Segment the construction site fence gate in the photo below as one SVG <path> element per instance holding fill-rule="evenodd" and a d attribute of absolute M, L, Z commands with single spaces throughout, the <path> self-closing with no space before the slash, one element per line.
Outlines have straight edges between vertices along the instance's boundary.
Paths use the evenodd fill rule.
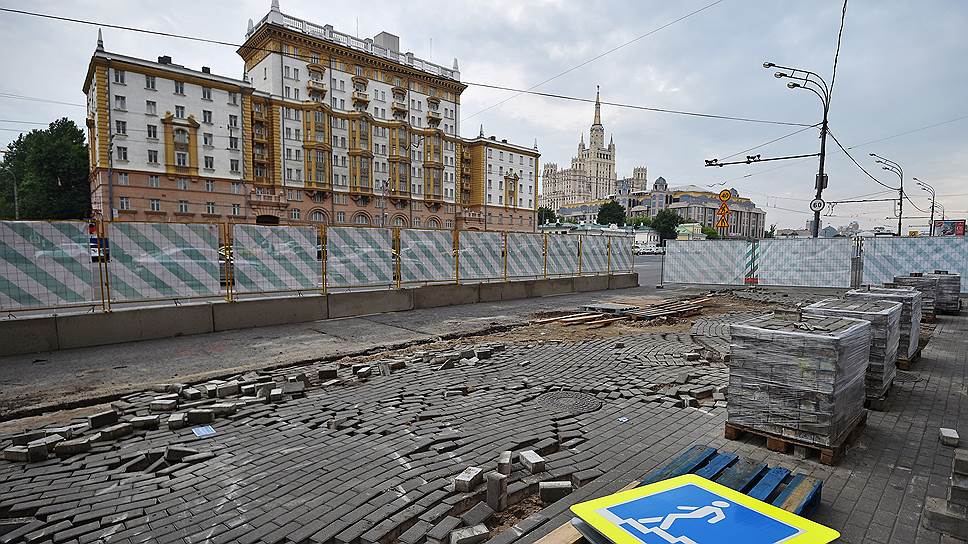
<path fill-rule="evenodd" d="M 964 237 L 907 237 L 802 238 L 752 240 L 708 240 L 692 241 L 668 240 L 662 266 L 662 283 L 735 286 L 752 285 L 808 287 L 835 287 L 844 288 L 881 284 L 912 272 L 931 272 L 942 270 L 968 278 L 968 240 Z M 968 293 L 968 281 L 962 281 L 961 293 Z"/>
<path fill-rule="evenodd" d="M 633 271 L 632 239 L 628 236 L 548 234 L 347 226 L 272 226 L 251 224 L 71 221 L 0 221 L 0 311 L 8 313 L 69 308 L 111 311 L 112 304 L 153 303 L 178 303 L 186 300 L 223 299 L 227 301 L 248 297 L 282 294 L 325 293 L 331 290 L 389 289 L 428 284 L 497 282 L 526 279 L 628 273 Z"/>

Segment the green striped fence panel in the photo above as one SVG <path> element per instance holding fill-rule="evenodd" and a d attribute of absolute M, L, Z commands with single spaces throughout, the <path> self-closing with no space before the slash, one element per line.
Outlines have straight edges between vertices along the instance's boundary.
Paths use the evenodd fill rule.
<path fill-rule="evenodd" d="M 758 241 L 757 260 L 758 285 L 826 287 L 850 287 L 851 269 L 851 258 L 853 254 L 852 240 L 848 238 L 808 238 L 804 239 L 766 239 Z"/>
<path fill-rule="evenodd" d="M 108 224 L 107 232 L 110 249 L 109 271 L 111 301 L 119 302 L 160 299 L 217 296 L 221 294 L 220 281 L 219 225 L 193 224 L 119 222 Z"/>
<path fill-rule="evenodd" d="M 361 287 L 391 285 L 394 281 L 394 262 L 391 230 L 376 228 L 331 227 L 327 229 L 327 287 Z"/>
<path fill-rule="evenodd" d="M 453 236 L 451 231 L 437 230 L 423 230 L 408 229 L 400 231 L 400 265 L 402 281 L 406 283 L 423 282 L 455 282 L 455 259 L 453 251 Z"/>
<path fill-rule="evenodd" d="M 232 270 L 234 290 L 239 293 L 291 291 L 317 289 L 322 286 L 321 261 L 317 259 L 319 230 L 311 227 L 269 226 L 235 224 L 233 228 L 233 263 Z"/>
<path fill-rule="evenodd" d="M 100 301 L 98 263 L 92 263 L 88 223 L 81 222 L 11 221 L 0 223 L 0 310 L 11 311 L 34 308 L 48 308 L 95 303 Z"/>
<path fill-rule="evenodd" d="M 608 239 L 604 236 L 586 236 L 582 236 L 581 247 L 581 270 L 582 274 L 596 274 L 608 272 Z"/>
<path fill-rule="evenodd" d="M 932 272 L 936 270 L 945 270 L 962 275 L 961 293 L 968 292 L 968 239 L 962 236 L 899 238 L 864 238 L 863 259 L 863 284 L 875 285 L 893 281 L 895 276 L 905 276 L 912 272 Z"/>
<path fill-rule="evenodd" d="M 508 233 L 507 246 L 507 256 L 508 260 L 507 273 L 509 278 L 530 277 L 540 277 L 544 275 L 544 235 L 538 234 Z"/>
<path fill-rule="evenodd" d="M 739 240 L 723 240 L 691 241 L 667 240 L 663 269 L 663 281 L 669 283 L 703 284 L 710 285 L 744 285 L 746 274 L 748 242 Z"/>
<path fill-rule="evenodd" d="M 609 271 L 612 273 L 625 273 L 632 272 L 633 266 L 633 242 L 632 237 L 626 236 L 612 236 L 610 239 L 611 246 L 610 253 L 610 267 Z"/>
<path fill-rule="evenodd" d="M 564 275 L 572 276 L 578 273 L 579 237 L 572 235 L 563 234 L 559 235 L 548 235 L 547 258 L 547 272 L 549 276 L 553 275 L 557 276 Z"/>
<path fill-rule="evenodd" d="M 504 267 L 503 245 L 504 241 L 501 233 L 495 232 L 461 231 L 459 237 L 459 274 L 461 283 L 476 280 L 486 280 L 503 279 Z"/>

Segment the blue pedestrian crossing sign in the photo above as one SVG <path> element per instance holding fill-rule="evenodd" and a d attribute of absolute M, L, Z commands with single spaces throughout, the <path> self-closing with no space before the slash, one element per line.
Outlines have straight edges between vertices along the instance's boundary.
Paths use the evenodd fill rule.
<path fill-rule="evenodd" d="M 741 542 L 745 544 L 826 544 L 840 537 L 838 532 L 759 500 L 693 474 L 688 474 L 574 505 L 570 508 L 580 518 L 616 544 L 712 544 Z"/>

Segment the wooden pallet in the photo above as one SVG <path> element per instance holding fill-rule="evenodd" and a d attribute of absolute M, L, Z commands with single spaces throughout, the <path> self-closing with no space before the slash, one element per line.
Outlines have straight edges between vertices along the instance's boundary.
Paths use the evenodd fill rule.
<path fill-rule="evenodd" d="M 642 480 L 631 483 L 619 491 L 626 490 L 686 474 L 696 474 L 798 515 L 807 516 L 820 504 L 823 481 L 818 479 L 795 473 L 780 467 L 770 468 L 765 464 L 739 458 L 735 453 L 721 452 L 709 446 L 697 445 L 689 448 L 665 464 L 648 473 Z M 592 542 L 601 542 L 603 537 L 579 519 L 575 518 L 538 540 L 536 544 L 577 544 L 583 537 Z"/>
<path fill-rule="evenodd" d="M 850 427 L 850 429 L 837 445 L 829 446 L 822 446 L 793 438 L 782 436 L 745 426 L 726 422 L 725 427 L 725 438 L 732 440 L 740 439 L 746 434 L 765 437 L 767 448 L 772 451 L 783 453 L 789 453 L 793 451 L 797 453 L 804 451 L 817 453 L 820 463 L 831 466 L 838 464 L 850 445 L 854 442 L 861 433 L 866 424 L 867 416 L 867 411 L 863 410 Z"/>
<path fill-rule="evenodd" d="M 888 403 L 888 398 L 893 385 L 893 378 L 891 383 L 886 387 L 882 395 L 878 397 L 866 397 L 864 406 L 868 409 L 876 411 L 886 411 Z"/>
<path fill-rule="evenodd" d="M 896 368 L 903 370 L 911 370 L 912 366 L 921 358 L 922 351 L 922 347 L 919 347 L 916 351 L 910 358 L 898 357 L 896 364 Z"/>
<path fill-rule="evenodd" d="M 623 314 L 638 320 L 644 320 L 655 319 L 661 317 L 683 317 L 695 315 L 701 312 L 702 303 L 713 299 L 709 297 L 697 300 L 665 302 L 653 305 L 636 310 L 627 311 Z"/>

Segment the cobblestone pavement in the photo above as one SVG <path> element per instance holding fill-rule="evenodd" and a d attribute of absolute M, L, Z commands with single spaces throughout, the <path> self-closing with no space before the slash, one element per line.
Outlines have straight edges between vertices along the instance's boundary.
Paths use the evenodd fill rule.
<path fill-rule="evenodd" d="M 437 537 L 486 509 L 488 482 L 468 481 L 469 491 L 458 490 L 454 479 L 470 466 L 488 473 L 501 469 L 498 457 L 506 450 L 516 454 L 506 479 L 509 510 L 486 523 L 512 527 L 492 534 L 491 543 L 533 542 L 568 520 L 570 504 L 619 489 L 693 444 L 707 444 L 825 479 L 823 503 L 815 518 L 842 531 L 845 542 L 941 542 L 941 536 L 919 526 L 925 496 L 944 496 L 954 450 L 938 444 L 938 427 L 951 427 L 968 437 L 966 385 L 968 317 L 941 317 L 921 361 L 894 384 L 887 412 L 871 412 L 864 434 L 837 468 L 767 451 L 760 439 L 724 440 L 725 404 L 719 392 L 727 380 L 727 370 L 708 346 L 722 341 L 726 322 L 745 318 L 745 312 L 700 319 L 686 333 L 645 333 L 575 342 L 486 343 L 424 353 L 412 349 L 387 354 L 380 360 L 348 360 L 338 368 L 332 363 L 312 363 L 276 371 L 244 373 L 234 379 L 130 394 L 112 412 L 33 436 L 3 438 L 1 446 L 55 434 L 72 439 L 50 445 L 63 456 L 32 463 L 0 461 L 0 519 L 26 518 L 20 528 L 0 536 L 0 542 L 229 542 L 304 543 L 437 542 Z M 575 489 L 564 498 L 543 506 L 533 499 L 541 482 L 570 481 Z M 544 466 L 524 462 L 527 449 L 542 455 Z M 216 433 L 198 438 L 193 429 L 209 424 Z"/>

